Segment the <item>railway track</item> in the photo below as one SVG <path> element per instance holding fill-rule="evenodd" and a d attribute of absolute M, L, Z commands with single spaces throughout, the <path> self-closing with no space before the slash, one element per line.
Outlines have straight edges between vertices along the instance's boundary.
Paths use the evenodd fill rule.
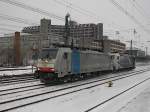
<path fill-rule="evenodd" d="M 30 81 L 28 80 L 33 80 L 34 78 L 33 72 L 32 74 L 31 71 L 32 73 L 34 69 L 30 68 L 1 68 L 0 71 L 0 86 L 4 84 L 8 84 L 13 83 L 14 84 L 16 82 L 25 82 L 25 80 Z"/>
<path fill-rule="evenodd" d="M 135 85 L 132 86 L 117 94 L 113 96 L 108 99 L 103 101 L 96 105 L 90 108 L 83 112 L 88 112 L 92 111 L 97 108 L 110 101 L 124 94 L 138 86 L 143 83 L 149 80 L 150 80 L 150 77 L 149 77 L 144 80 L 140 82 L 135 84 Z"/>
<path fill-rule="evenodd" d="M 45 86 L 42 85 L 46 85 L 41 83 L 36 84 L 34 83 L 32 84 L 21 84 L 20 86 L 16 87 L 15 88 L 15 84 L 13 88 L 11 86 L 11 89 L 1 89 L 0 92 L 1 94 L 0 95 L 5 94 L 11 94 L 19 92 L 32 90 L 36 89 L 45 88 Z M 97 78 L 101 80 L 103 80 L 111 78 L 118 76 L 125 75 L 131 73 L 133 73 L 139 71 L 139 70 L 135 71 L 130 71 L 118 72 L 114 74 L 115 73 L 111 74 L 113 73 L 105 74 L 101 75 L 94 78 L 89 79 L 81 80 L 82 82 L 85 81 L 91 82 L 96 81 L 100 81 L 98 80 L 97 79 Z M 46 86 L 46 87 L 55 85 L 57 84 L 50 84 Z M 78 82 L 80 82 L 79 80 Z M 111 76 L 112 75 L 114 76 Z"/>
<path fill-rule="evenodd" d="M 31 81 L 29 82 L 34 81 L 38 79 L 35 79 L 33 74 L 23 74 L 21 75 L 15 75 L 17 76 L 13 75 L 15 76 L 0 77 L 0 86 L 4 86 L 13 84 L 22 83 L 28 82 Z"/>
<path fill-rule="evenodd" d="M 1 81 L 0 79 L 1 83 L 8 83 L 12 82 L 21 81 L 27 79 L 25 80 L 32 79 L 35 77 L 31 74 L 29 74 L 33 76 L 29 76 L 19 77 L 14 77 L 5 79 L 1 79 Z M 28 74 L 27 73 L 27 75 L 28 75 Z"/>
<path fill-rule="evenodd" d="M 24 84 L 28 83 L 39 82 L 39 79 L 30 79 L 32 80 L 27 80 L 17 81 L 9 83 L 6 83 L 0 84 L 0 87 L 5 87 L 11 85 Z"/>
<path fill-rule="evenodd" d="M 101 85 L 105 84 L 110 80 L 115 81 L 120 80 L 125 78 L 130 77 L 137 75 L 141 75 L 139 74 L 149 71 L 149 67 L 148 69 L 137 71 L 129 74 L 129 73 L 125 75 L 125 74 L 123 75 L 111 77 L 103 79 L 93 81 L 85 83 L 75 85 L 66 87 L 54 88 L 46 88 L 46 90 L 44 90 L 42 89 L 41 91 L 37 90 L 33 92 L 33 91 L 29 93 L 31 94 L 27 93 L 23 95 L 22 94 L 17 97 L 15 96 L 17 95 L 12 94 L 12 96 L 4 95 L 1 96 L 0 107 L 0 112 L 6 111 L 21 107 L 28 105 L 29 105 L 43 101 L 50 99 L 51 99 L 62 96 L 73 93 L 84 90 L 88 89 Z"/>
<path fill-rule="evenodd" d="M 22 70 L 32 70 L 32 68 L 3 68 L 1 69 L 0 70 L 1 71 L 9 71 Z"/>
<path fill-rule="evenodd" d="M 40 80 L 36 79 L 35 79 L 33 74 L 23 74 L 21 75 L 16 75 L 8 76 L 4 77 L 0 76 L 0 86 L 5 86 L 14 84 L 18 84 L 22 83 L 33 82 L 31 81 L 35 82 Z"/>
<path fill-rule="evenodd" d="M 9 89 L 0 90 L 0 96 L 4 95 L 17 93 L 22 92 L 33 90 L 37 89 L 46 88 L 50 86 L 57 85 L 55 84 L 50 84 L 46 86 L 43 86 L 46 84 L 38 83 L 40 84 L 26 85 L 25 85 L 13 88 Z M 93 81 L 87 81 L 90 83 L 94 82 L 99 81 L 100 81 L 113 78 L 117 76 L 120 76 L 130 74 L 136 72 L 140 71 L 139 70 L 137 71 L 131 71 L 123 73 L 121 72 L 122 73 L 112 74 L 114 76 L 110 76 L 110 74 L 105 75 L 107 74 L 97 77 L 96 76 L 96 80 L 94 79 L 90 79 Z M 101 78 L 98 80 L 97 79 L 97 78 Z"/>

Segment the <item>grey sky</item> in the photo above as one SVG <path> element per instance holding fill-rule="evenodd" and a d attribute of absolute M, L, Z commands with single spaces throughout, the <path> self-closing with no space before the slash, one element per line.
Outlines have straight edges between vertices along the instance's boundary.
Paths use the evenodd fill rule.
<path fill-rule="evenodd" d="M 14 0 L 24 3 L 33 7 L 39 8 L 59 16 L 64 17 L 68 11 L 71 15 L 72 19 L 75 20 L 79 23 L 96 23 L 103 22 L 104 24 L 104 34 L 108 34 L 109 36 L 113 36 L 110 38 L 119 39 L 125 41 L 132 39 L 136 41 L 140 41 L 141 44 L 142 42 L 143 41 L 150 40 L 149 37 L 150 33 L 147 33 L 140 28 L 139 25 L 135 24 L 129 17 L 122 12 L 110 2 L 112 0 Z M 150 0 L 114 0 L 117 2 L 125 9 L 137 19 L 143 26 L 149 30 L 150 30 L 150 11 L 149 13 L 150 7 Z M 0 0 L 0 15 L 3 14 L 11 16 L 13 16 L 29 20 L 29 22 L 39 24 L 40 19 L 43 18 L 47 18 L 52 19 L 52 24 L 64 24 L 64 22 L 62 21 L 57 20 L 53 18 L 30 11 L 5 3 Z M 7 31 L 1 28 L 16 30 L 21 30 L 23 26 L 28 26 L 27 24 L 23 24 L 10 21 L 0 18 L 0 34 L 9 32 L 13 32 L 11 31 Z M 77 6 L 81 7 L 83 9 L 90 11 L 90 14 L 86 14 L 80 13 L 76 11 L 69 7 L 77 8 Z M 137 33 L 135 37 L 133 37 L 133 31 L 134 27 L 138 33 Z M 115 31 L 120 31 L 120 33 L 118 36 L 114 37 L 115 33 Z M 69 2 L 73 4 L 67 5 L 65 7 L 66 2 Z M 138 45 L 139 47 L 143 45 L 142 44 Z M 12 26 L 7 26 L 7 25 L 11 25 Z M 86 12 L 84 11 L 84 13 L 88 13 Z"/>

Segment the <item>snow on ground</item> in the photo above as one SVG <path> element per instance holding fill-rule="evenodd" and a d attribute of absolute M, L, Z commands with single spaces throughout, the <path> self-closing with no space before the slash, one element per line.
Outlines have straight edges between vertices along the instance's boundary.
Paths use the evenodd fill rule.
<path fill-rule="evenodd" d="M 0 91 L 6 90 L 9 89 L 23 87 L 28 86 L 41 84 L 41 82 L 40 81 L 36 81 L 34 82 L 27 82 L 21 83 L 17 84 L 19 83 L 15 84 L 14 84 L 3 86 L 0 85 Z"/>
<path fill-rule="evenodd" d="M 19 66 L 17 67 L 0 67 L 0 70 L 5 69 L 25 69 L 32 68 L 32 66 Z"/>
<path fill-rule="evenodd" d="M 78 92 L 63 96 L 52 99 L 38 103 L 24 107 L 17 109 L 11 111 L 14 112 L 83 112 L 92 107 L 106 100 L 107 99 L 112 97 L 126 89 L 127 89 L 144 80 L 149 77 L 150 72 L 147 72 L 140 75 L 134 76 L 113 82 L 113 87 L 108 87 L 108 85 L 107 84 L 88 89 Z M 129 91 L 125 94 L 121 95 L 118 97 L 109 102 L 104 104 L 101 106 L 91 111 L 92 112 L 120 112 L 119 110 L 123 108 L 129 102 L 138 95 L 146 88 L 150 85 L 150 80 L 149 80 L 134 88 L 134 89 Z M 127 112 L 123 110 L 122 110 L 121 112 Z M 126 111 L 129 112 L 134 112 L 132 111 Z M 140 111 L 138 112 L 142 112 L 144 111 Z"/>
<path fill-rule="evenodd" d="M 34 73 L 35 69 L 36 68 L 32 68 L 32 66 L 27 66 L 23 67 L 18 67 L 14 69 L 19 69 L 17 70 L 11 70 L 13 69 L 15 68 L 2 68 L 5 69 L 10 69 L 10 70 L 4 71 L 0 71 L 0 76 L 6 76 L 11 75 L 15 75 L 28 74 Z M 20 69 L 27 69 L 25 70 L 18 70 Z"/>
<path fill-rule="evenodd" d="M 121 95 L 118 97 L 114 99 L 109 102 L 105 103 L 102 107 L 99 107 L 95 109 L 92 111 L 90 112 L 100 112 L 98 111 L 103 112 L 110 112 L 111 109 L 111 112 L 120 112 L 120 109 L 124 108 L 125 106 L 126 105 L 133 99 L 136 97 L 138 97 L 139 94 L 145 90 L 145 88 L 147 88 L 150 84 L 150 80 L 146 81 L 145 83 L 143 83 L 135 88 L 131 90 L 126 93 Z M 134 112 L 134 111 L 127 111 L 130 112 Z M 139 111 L 139 112 L 143 112 L 144 111 Z M 138 111 L 135 111 L 135 112 L 136 112 Z M 147 112 L 149 112 L 148 110 Z M 149 96 L 150 98 L 150 95 Z"/>
<path fill-rule="evenodd" d="M 6 76 L 11 75 L 15 75 L 28 74 L 34 73 L 34 70 L 30 69 L 28 70 L 14 70 L 4 71 L 0 71 L 0 76 Z"/>
<path fill-rule="evenodd" d="M 126 105 L 117 112 L 150 112 L 150 85 L 149 87 L 145 89 L 142 93 L 133 99 L 129 102 L 128 103 L 127 105 Z"/>

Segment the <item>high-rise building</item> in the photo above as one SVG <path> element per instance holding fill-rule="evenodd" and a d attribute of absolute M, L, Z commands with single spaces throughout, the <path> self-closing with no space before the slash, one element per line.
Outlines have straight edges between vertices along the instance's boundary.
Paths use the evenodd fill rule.
<path fill-rule="evenodd" d="M 64 35 L 65 33 L 65 26 L 63 25 L 53 25 L 51 24 L 51 20 L 43 19 L 42 18 L 40 25 L 41 26 L 31 26 L 23 28 L 22 33 L 19 34 L 21 35 L 16 35 L 20 33 L 17 33 L 12 35 L 8 35 L 0 38 L 0 65 L 3 64 L 19 65 L 21 64 L 24 65 L 28 64 L 29 61 L 34 58 L 34 59 L 38 57 L 37 56 L 41 48 L 45 47 L 49 47 L 57 45 L 64 45 L 65 41 Z M 73 21 L 71 21 L 69 27 L 69 33 L 70 31 L 69 38 L 69 45 L 72 45 L 77 48 L 84 49 L 100 50 L 106 52 L 123 52 L 125 49 L 125 44 L 122 43 L 117 41 L 111 40 L 109 40 L 107 36 L 103 36 L 103 24 L 101 23 L 95 24 L 89 23 L 91 24 L 79 24 Z M 6 52 L 7 50 L 12 51 L 10 52 Z M 11 56 L 11 58 L 8 57 Z"/>

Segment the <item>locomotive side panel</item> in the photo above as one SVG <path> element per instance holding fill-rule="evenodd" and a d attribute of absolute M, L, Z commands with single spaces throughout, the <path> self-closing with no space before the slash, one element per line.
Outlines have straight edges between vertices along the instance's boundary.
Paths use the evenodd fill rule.
<path fill-rule="evenodd" d="M 130 68 L 134 68 L 134 58 L 128 55 L 121 55 L 120 58 L 119 62 L 120 66 L 119 68 L 121 69 Z"/>
<path fill-rule="evenodd" d="M 81 66 L 80 71 L 81 69 L 81 73 L 85 73 L 94 72 L 100 71 L 111 70 L 111 59 L 109 55 L 101 53 L 93 52 L 81 52 L 81 57 L 80 55 L 81 59 L 81 63 L 80 61 Z"/>

